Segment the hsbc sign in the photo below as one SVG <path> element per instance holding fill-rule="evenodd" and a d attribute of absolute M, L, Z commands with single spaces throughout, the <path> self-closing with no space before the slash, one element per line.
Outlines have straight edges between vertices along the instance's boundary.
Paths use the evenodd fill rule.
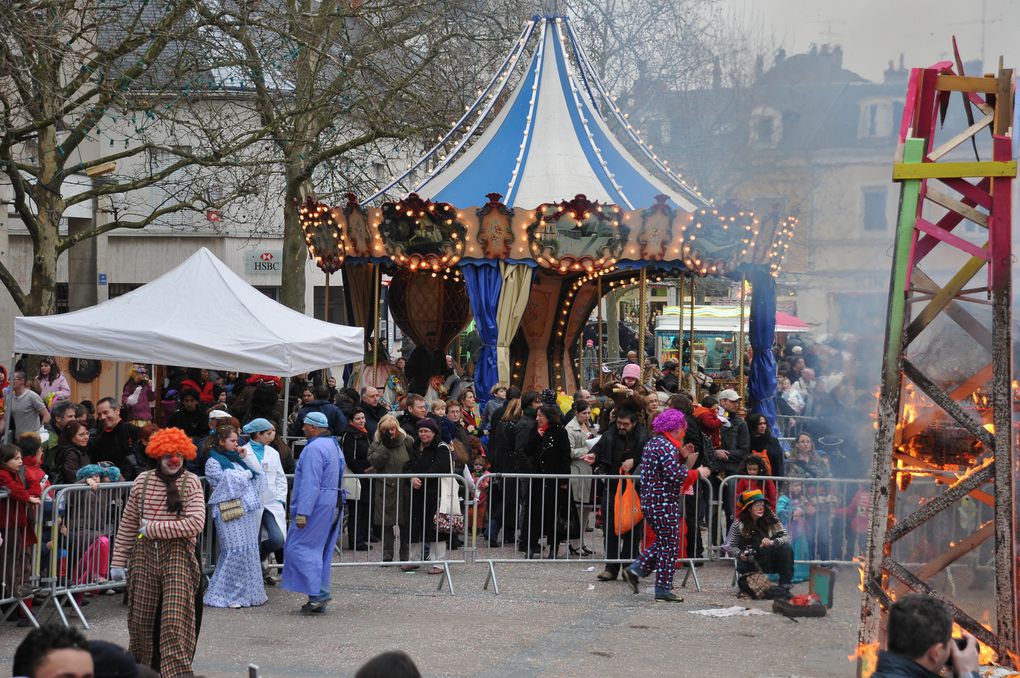
<path fill-rule="evenodd" d="M 245 272 L 254 274 L 265 273 L 281 273 L 282 250 L 248 250 L 245 262 Z"/>

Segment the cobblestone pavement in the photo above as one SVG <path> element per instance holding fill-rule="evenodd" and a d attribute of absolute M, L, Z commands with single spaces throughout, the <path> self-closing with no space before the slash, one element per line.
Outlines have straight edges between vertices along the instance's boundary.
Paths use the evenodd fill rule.
<path fill-rule="evenodd" d="M 266 678 L 300 678 L 353 675 L 358 666 L 377 653 L 391 649 L 404 649 L 414 658 L 425 676 L 473 677 L 632 676 L 852 676 L 855 669 L 847 658 L 855 646 L 859 601 L 857 570 L 845 567 L 837 576 L 835 606 L 827 618 L 791 620 L 771 613 L 770 602 L 738 601 L 731 586 L 732 566 L 718 562 L 699 569 L 703 592 L 678 588 L 683 574 L 678 571 L 677 590 L 687 598 L 683 604 L 653 603 L 648 579 L 641 595 L 632 595 L 623 582 L 596 582 L 601 563 L 581 559 L 557 563 L 497 565 L 500 596 L 482 589 L 487 569 L 483 564 L 451 566 L 457 595 L 435 590 L 439 578 L 422 572 L 403 573 L 397 568 L 363 567 L 334 569 L 333 588 L 335 599 L 323 617 L 300 616 L 301 596 L 270 587 L 268 605 L 246 610 L 207 609 L 195 663 L 196 673 L 212 678 L 243 677 L 249 663 L 257 664 Z M 85 609 L 92 628 L 86 635 L 127 645 L 125 613 L 118 596 L 94 597 Z M 0 675 L 7 675 L 14 650 L 26 631 L 7 623 L 0 631 Z M 770 612 L 768 616 L 709 618 L 691 614 L 690 610 L 726 607 L 744 605 Z M 803 583 L 794 592 L 807 592 Z"/>

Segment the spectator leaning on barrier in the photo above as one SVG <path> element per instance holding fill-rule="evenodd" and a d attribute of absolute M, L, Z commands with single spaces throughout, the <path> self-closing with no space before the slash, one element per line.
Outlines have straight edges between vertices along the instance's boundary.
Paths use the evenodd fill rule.
<path fill-rule="evenodd" d="M 0 514 L 4 521 L 0 526 L 3 540 L 2 547 L 3 559 L 2 572 L 6 573 L 3 592 L 4 597 L 27 597 L 31 595 L 29 580 L 32 556 L 31 547 L 37 542 L 35 530 L 29 529 L 30 519 L 41 504 L 40 498 L 31 494 L 28 485 L 20 473 L 23 463 L 20 449 L 14 445 L 0 445 L 0 488 L 8 491 L 8 496 L 0 501 Z M 25 603 L 31 606 L 30 600 Z"/>
<path fill-rule="evenodd" d="M 348 472 L 356 474 L 364 474 L 370 468 L 368 453 L 371 440 L 366 424 L 366 414 L 362 408 L 358 407 L 352 413 L 348 427 L 341 436 L 339 442 L 345 461 L 345 467 Z M 366 551 L 370 549 L 369 543 L 370 519 L 370 502 L 367 493 L 368 481 L 356 485 L 366 491 L 365 496 L 347 496 L 346 501 L 348 548 L 352 550 Z"/>
<path fill-rule="evenodd" d="M 64 426 L 58 445 L 53 455 L 53 463 L 57 470 L 54 482 L 58 484 L 70 484 L 76 482 L 76 476 L 78 469 L 92 463 L 87 450 L 90 435 L 87 426 L 76 420 Z"/>
<path fill-rule="evenodd" d="M 965 643 L 962 649 L 952 637 L 952 617 L 943 603 L 929 596 L 921 594 L 908 594 L 893 604 L 889 610 L 887 625 L 887 649 L 880 651 L 877 666 L 872 678 L 936 678 L 943 675 L 947 665 L 952 668 L 952 674 L 959 678 L 979 678 L 979 654 L 977 641 L 971 634 L 964 632 L 962 639 Z"/>
<path fill-rule="evenodd" d="M 196 457 L 196 446 L 181 429 L 167 428 L 153 434 L 146 449 L 147 455 L 157 461 L 157 469 L 141 473 L 134 481 L 116 536 L 110 574 L 112 579 L 121 580 L 128 575 L 128 627 L 131 653 L 137 661 L 159 671 L 164 678 L 192 675 L 192 663 L 197 642 L 196 607 L 202 603 L 198 595 L 201 573 L 195 550 L 196 538 L 204 529 L 206 512 L 204 495 L 199 478 L 185 469 L 184 461 Z"/>
<path fill-rule="evenodd" d="M 118 466 L 126 480 L 133 480 L 146 466 L 140 455 L 140 449 L 137 428 L 120 418 L 120 405 L 113 398 L 107 397 L 97 402 L 97 417 L 100 425 L 96 435 L 90 442 L 89 456 L 93 462 L 108 461 Z"/>
<path fill-rule="evenodd" d="M 393 561 L 394 528 L 399 527 L 400 536 L 399 557 L 401 561 L 409 560 L 410 532 L 409 528 L 410 488 L 406 480 L 392 478 L 374 479 L 371 483 L 372 520 L 374 527 L 382 530 L 383 562 Z M 385 415 L 380 421 L 368 451 L 368 461 L 374 473 L 385 474 L 401 473 L 409 460 L 414 441 L 399 425 L 395 415 Z"/>

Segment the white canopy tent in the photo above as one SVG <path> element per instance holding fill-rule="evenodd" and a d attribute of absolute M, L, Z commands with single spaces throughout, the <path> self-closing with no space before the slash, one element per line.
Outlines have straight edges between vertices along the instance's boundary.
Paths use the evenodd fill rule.
<path fill-rule="evenodd" d="M 15 318 L 14 352 L 197 367 L 286 377 L 331 366 L 361 361 L 364 356 L 364 329 L 319 321 L 276 303 L 240 278 L 204 247 L 174 269 L 130 293 L 89 308 L 61 315 Z"/>

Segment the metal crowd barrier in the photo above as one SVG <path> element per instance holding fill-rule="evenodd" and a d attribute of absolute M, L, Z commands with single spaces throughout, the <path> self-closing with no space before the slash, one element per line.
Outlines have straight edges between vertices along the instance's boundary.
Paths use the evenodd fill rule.
<path fill-rule="evenodd" d="M 870 479 L 813 478 L 735 475 L 726 477 L 721 483 L 721 502 L 716 522 L 721 529 L 717 536 L 721 543 L 726 537 L 730 524 L 730 518 L 737 519 L 735 505 L 741 490 L 750 489 L 750 483 L 759 488 L 765 483 L 773 483 L 776 491 L 776 506 L 771 507 L 791 535 L 795 563 L 804 566 L 812 564 L 833 564 L 852 565 L 865 554 L 868 529 L 868 511 L 870 507 Z"/>
<path fill-rule="evenodd" d="M 494 594 L 499 593 L 495 564 L 551 563 L 566 562 L 577 564 L 580 560 L 628 565 L 655 537 L 644 521 L 619 537 L 610 529 L 616 482 L 629 479 L 638 480 L 637 476 L 619 475 L 536 474 L 490 474 L 487 487 L 477 489 L 472 504 L 470 531 L 476 545 L 474 562 L 485 563 L 489 570 L 483 589 L 492 585 Z M 685 497 L 682 505 L 681 542 L 676 561 L 689 565 L 681 586 L 693 576 L 696 589 L 701 589 L 694 563 L 706 561 L 702 532 L 702 518 L 708 535 L 712 533 L 715 512 L 710 508 L 716 503 L 712 486 L 706 479 L 699 479 L 694 488 L 694 494 Z"/>
<path fill-rule="evenodd" d="M 42 513 L 41 506 L 33 507 L 11 497 L 8 491 L 0 491 L 0 536 L 3 540 L 0 551 L 0 621 L 6 621 L 12 614 L 19 613 L 35 627 L 40 626 L 32 610 L 33 582 L 38 566 L 38 547 L 29 543 L 37 534 L 37 515 Z M 19 525 L 23 517 L 26 525 Z"/>

